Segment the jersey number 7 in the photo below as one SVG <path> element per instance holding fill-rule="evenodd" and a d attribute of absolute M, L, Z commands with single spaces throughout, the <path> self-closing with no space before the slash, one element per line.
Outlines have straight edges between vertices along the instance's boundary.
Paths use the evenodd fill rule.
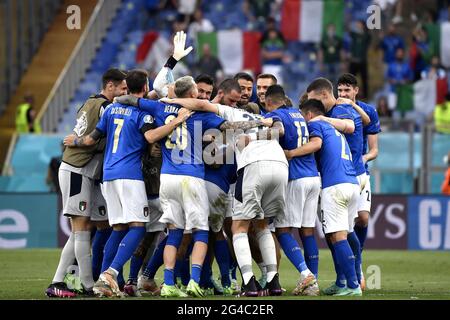
<path fill-rule="evenodd" d="M 117 124 L 117 126 L 114 133 L 114 140 L 112 153 L 116 153 L 118 148 L 119 139 L 122 128 L 124 123 L 124 119 L 114 119 L 114 124 Z"/>

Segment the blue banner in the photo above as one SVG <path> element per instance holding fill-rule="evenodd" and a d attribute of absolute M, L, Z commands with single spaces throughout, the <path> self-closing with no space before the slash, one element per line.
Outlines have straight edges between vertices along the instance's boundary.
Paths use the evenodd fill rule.
<path fill-rule="evenodd" d="M 408 248 L 412 250 L 450 250 L 450 197 L 446 196 L 408 196 Z"/>
<path fill-rule="evenodd" d="M 10 193 L 0 194 L 0 249 L 39 248 L 55 248 L 57 245 L 57 228 L 58 224 L 57 213 L 57 195 L 44 193 L 35 194 L 23 193 L 18 194 Z"/>

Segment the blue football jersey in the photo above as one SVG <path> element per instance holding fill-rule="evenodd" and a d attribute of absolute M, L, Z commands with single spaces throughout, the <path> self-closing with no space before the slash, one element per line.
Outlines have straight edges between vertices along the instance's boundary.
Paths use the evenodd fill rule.
<path fill-rule="evenodd" d="M 346 183 L 358 184 L 356 177 L 356 173 L 353 166 L 352 157 L 349 146 L 345 138 L 345 136 L 338 131 L 330 124 L 324 121 L 308 122 L 308 127 L 310 138 L 314 137 L 318 137 L 322 139 L 322 146 L 320 150 L 315 153 L 318 169 L 321 176 L 323 189 L 337 184 Z"/>
<path fill-rule="evenodd" d="M 363 125 L 361 117 L 358 113 L 352 106 L 343 104 L 334 106 L 326 115 L 328 117 L 340 119 L 349 119 L 354 121 L 355 131 L 351 134 L 345 134 L 345 136 L 351 151 L 353 159 L 353 163 L 356 173 L 358 176 L 365 173 L 365 168 L 362 156 L 363 156 Z"/>
<path fill-rule="evenodd" d="M 103 169 L 103 181 L 109 181 L 119 179 L 143 180 L 143 176 L 141 166 L 141 158 L 147 146 L 147 142 L 141 130 L 145 124 L 154 125 L 154 118 L 149 114 L 136 107 L 123 105 L 115 103 L 107 107 L 96 128 L 106 136 L 106 144 Z"/>
<path fill-rule="evenodd" d="M 233 164 L 224 164 L 220 166 L 220 167 L 216 169 L 209 166 L 205 166 L 205 180 L 215 184 L 219 187 L 226 193 L 228 193 L 231 184 L 236 182 L 236 178 L 237 165 L 235 161 Z"/>
<path fill-rule="evenodd" d="M 181 125 L 176 128 L 173 133 L 161 141 L 161 145 L 163 161 L 161 170 L 161 174 L 186 175 L 204 179 L 205 172 L 205 168 L 202 157 L 202 138 L 204 133 L 209 129 L 217 129 L 225 120 L 212 113 L 202 112 L 195 112 Z M 165 104 L 155 101 L 143 99 L 139 99 L 139 107 L 150 114 L 155 118 L 155 123 L 158 127 L 168 123 L 176 117 L 181 106 L 172 104 Z"/>
<path fill-rule="evenodd" d="M 306 122 L 298 109 L 282 107 L 270 113 L 266 114 L 265 118 L 271 118 L 278 119 L 283 123 L 284 129 L 284 136 L 280 138 L 279 143 L 284 150 L 291 150 L 306 144 L 309 140 L 309 134 Z M 293 158 L 289 162 L 289 180 L 293 180 L 306 177 L 314 177 L 319 175 L 316 164 L 315 159 L 313 154 Z"/>
<path fill-rule="evenodd" d="M 361 101 L 357 101 L 357 103 L 368 115 L 370 119 L 370 121 L 369 125 L 365 126 L 363 129 L 363 155 L 367 153 L 368 151 L 368 141 L 367 137 L 368 135 L 377 134 L 381 132 L 381 129 L 378 114 L 376 109 L 372 106 Z M 370 174 L 368 167 L 368 163 L 365 163 L 365 168 L 368 175 Z"/>

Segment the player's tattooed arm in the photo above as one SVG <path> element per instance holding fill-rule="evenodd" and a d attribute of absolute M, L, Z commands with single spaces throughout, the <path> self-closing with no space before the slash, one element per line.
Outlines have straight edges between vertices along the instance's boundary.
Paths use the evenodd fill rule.
<path fill-rule="evenodd" d="M 273 122 L 272 119 L 256 119 L 258 120 L 244 121 L 238 121 L 234 122 L 226 121 L 221 125 L 219 129 L 223 131 L 230 129 L 234 130 L 238 130 L 239 129 L 245 131 L 260 126 L 271 127 Z"/>
<path fill-rule="evenodd" d="M 322 145 L 322 139 L 319 137 L 311 137 L 309 141 L 305 144 L 295 149 L 289 150 L 284 150 L 287 159 L 290 160 L 295 157 L 298 157 L 314 153 L 320 149 Z"/>
<path fill-rule="evenodd" d="M 283 136 L 284 136 L 284 126 L 282 122 L 277 120 L 273 123 L 273 124 L 271 128 L 257 131 L 256 140 L 268 140 L 277 139 Z M 266 119 L 264 120 L 268 120 L 270 119 Z"/>
<path fill-rule="evenodd" d="M 96 129 L 88 135 L 86 136 L 78 137 L 74 134 L 69 135 L 65 137 L 63 142 L 65 146 L 74 147 L 78 147 L 89 146 L 93 145 L 103 136 L 102 132 Z"/>
<path fill-rule="evenodd" d="M 353 101 L 350 99 L 342 98 L 338 98 L 336 104 L 347 104 L 352 106 L 358 113 L 361 117 L 364 126 L 365 126 L 369 125 L 371 121 L 370 118 L 364 110 Z"/>
<path fill-rule="evenodd" d="M 345 134 L 352 134 L 355 130 L 355 128 L 354 121 L 350 119 L 341 119 L 326 117 L 322 115 L 321 115 L 309 120 L 312 121 L 318 121 L 320 120 L 325 121 L 329 123 L 337 130 Z"/>

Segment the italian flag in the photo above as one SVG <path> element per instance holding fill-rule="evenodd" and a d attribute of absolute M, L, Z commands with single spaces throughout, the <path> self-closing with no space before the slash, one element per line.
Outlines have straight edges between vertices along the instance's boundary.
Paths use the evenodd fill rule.
<path fill-rule="evenodd" d="M 344 27 L 344 13 L 345 5 L 344 0 L 284 0 L 282 8 L 281 30 L 286 40 L 309 42 L 320 42 L 323 34 L 330 23 L 334 24 L 336 28 L 336 34 L 342 38 Z"/>
<path fill-rule="evenodd" d="M 203 45 L 206 43 L 210 45 L 212 54 L 219 58 L 225 73 L 229 75 L 232 75 L 243 70 L 252 70 L 254 74 L 260 73 L 261 69 L 260 44 L 261 34 L 258 32 L 247 32 L 239 30 L 224 30 L 222 31 L 207 33 L 198 33 L 197 38 L 197 52 L 199 57 L 201 57 Z"/>
<path fill-rule="evenodd" d="M 168 57 L 168 53 L 171 49 L 171 45 L 167 39 L 166 39 L 157 32 L 149 31 L 144 37 L 142 43 L 138 47 L 136 53 L 136 62 L 139 64 L 143 64 L 146 66 L 158 66 L 158 68 L 163 66 Z"/>
<path fill-rule="evenodd" d="M 440 57 L 441 64 L 446 68 L 450 68 L 450 42 L 447 40 L 450 39 L 450 22 L 444 22 L 440 24 L 429 23 L 423 25 L 427 31 L 429 40 L 430 48 L 430 54 L 425 58 L 431 59 L 431 56 L 436 55 Z"/>
<path fill-rule="evenodd" d="M 400 85 L 396 88 L 397 94 L 397 110 L 402 111 L 409 111 L 414 110 L 426 114 L 430 114 L 434 109 L 436 105 L 445 101 L 445 96 L 447 92 L 447 78 L 434 80 L 426 79 L 417 81 L 414 84 Z"/>

